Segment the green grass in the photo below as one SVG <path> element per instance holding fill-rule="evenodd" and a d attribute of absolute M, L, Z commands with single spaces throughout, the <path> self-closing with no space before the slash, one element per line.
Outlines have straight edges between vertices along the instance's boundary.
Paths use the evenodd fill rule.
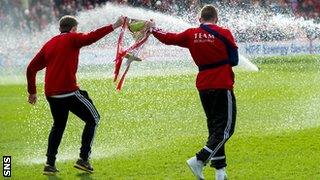
<path fill-rule="evenodd" d="M 207 133 L 205 118 L 194 82 L 195 74 L 155 77 L 137 77 L 128 79 L 121 93 L 116 92 L 112 79 L 80 80 L 81 87 L 89 92 L 101 115 L 101 119 L 93 149 L 92 162 L 96 171 L 93 175 L 83 174 L 72 167 L 78 155 L 81 133 L 84 124 L 77 118 L 70 114 L 68 124 L 59 151 L 57 166 L 61 172 L 58 176 L 49 179 L 194 179 L 192 174 L 184 162 L 203 147 L 206 141 Z M 262 71 L 255 72 L 236 71 L 236 78 L 235 91 L 237 99 L 238 111 L 236 130 L 234 135 L 227 144 L 228 173 L 229 179 L 320 179 L 320 143 L 319 139 L 320 129 L 320 85 L 319 56 L 296 56 L 292 57 L 282 57 L 262 58 L 254 60 Z M 34 107 L 27 104 L 25 85 L 0 85 L 0 155 L 11 155 L 13 159 L 12 179 L 48 179 L 42 173 L 48 135 L 52 121 L 48 106 L 43 95 L 39 96 L 39 102 Z M 214 170 L 208 167 L 204 170 L 206 179 L 213 179 Z M 43 87 L 39 85 L 38 89 L 41 93 Z"/>

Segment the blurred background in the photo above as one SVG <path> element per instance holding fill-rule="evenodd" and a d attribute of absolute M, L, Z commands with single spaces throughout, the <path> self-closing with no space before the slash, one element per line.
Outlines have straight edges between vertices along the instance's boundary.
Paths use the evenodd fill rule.
<path fill-rule="evenodd" d="M 279 13 L 292 15 L 297 18 L 312 19 L 320 23 L 320 0 L 188 0 L 184 1 L 174 0 L 96 0 L 0 0 L 0 28 L 11 26 L 22 31 L 36 31 L 43 30 L 51 22 L 57 20 L 64 15 L 69 14 L 75 15 L 81 11 L 86 11 L 103 5 L 108 2 L 111 2 L 117 4 L 123 4 L 135 7 L 141 7 L 147 9 L 158 11 L 171 15 L 175 15 L 185 16 L 186 13 L 191 17 L 195 16 L 199 9 L 204 4 L 210 3 L 219 6 L 227 6 L 232 10 L 241 12 L 263 10 L 270 13 L 279 14 Z M 189 21 L 194 21 L 190 17 Z"/>

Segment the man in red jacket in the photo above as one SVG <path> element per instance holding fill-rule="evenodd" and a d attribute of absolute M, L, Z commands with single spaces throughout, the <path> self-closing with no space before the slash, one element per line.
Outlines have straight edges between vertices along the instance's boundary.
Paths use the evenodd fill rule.
<path fill-rule="evenodd" d="M 209 133 L 207 144 L 193 157 L 188 160 L 187 164 L 198 179 L 204 179 L 203 172 L 203 168 L 206 163 L 211 160 L 211 164 L 216 170 L 216 179 L 227 179 L 225 168 L 226 164 L 225 145 L 226 141 L 230 138 L 234 131 L 236 116 L 236 106 L 235 97 L 233 92 L 234 76 L 232 68 L 232 60 L 238 61 L 238 55 L 237 46 L 233 37 L 229 30 L 216 25 L 218 19 L 217 12 L 214 6 L 208 5 L 201 9 L 200 27 L 188 29 L 180 33 L 172 33 L 164 32 L 159 29 L 153 28 L 151 30 L 152 34 L 161 42 L 168 45 L 176 45 L 181 47 L 188 48 L 195 63 L 199 68 L 199 72 L 196 80 L 196 84 L 205 113 L 207 117 L 207 125 Z M 212 33 L 207 31 L 215 31 Z"/>
<path fill-rule="evenodd" d="M 61 34 L 53 37 L 46 43 L 32 60 L 28 66 L 27 71 L 28 91 L 29 95 L 28 100 L 30 104 L 35 104 L 37 100 L 36 83 L 36 73 L 46 67 L 45 78 L 45 94 L 50 107 L 53 118 L 53 125 L 48 139 L 47 160 L 43 174 L 48 175 L 52 175 L 59 172 L 55 166 L 56 155 L 58 150 L 67 121 L 69 110 L 86 123 L 82 134 L 82 139 L 80 151 L 80 159 L 75 163 L 74 167 L 92 173 L 93 169 L 89 161 L 93 140 L 100 116 L 87 92 L 79 89 L 76 80 L 76 74 L 78 66 L 79 51 L 83 46 L 87 46 L 97 41 L 114 30 L 122 25 L 124 21 L 124 17 L 119 17 L 117 21 L 113 24 L 107 25 L 89 33 L 77 33 L 77 27 L 78 23 L 74 16 L 64 16 L 59 20 Z"/>

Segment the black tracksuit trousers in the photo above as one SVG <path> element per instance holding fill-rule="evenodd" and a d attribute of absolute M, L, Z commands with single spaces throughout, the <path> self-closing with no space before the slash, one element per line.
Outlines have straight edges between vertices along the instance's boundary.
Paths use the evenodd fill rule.
<path fill-rule="evenodd" d="M 86 91 L 78 90 L 73 95 L 66 97 L 47 97 L 50 107 L 53 118 L 53 125 L 51 131 L 49 135 L 48 143 L 47 156 L 47 164 L 54 166 L 56 158 L 56 154 L 58 153 L 58 148 L 60 144 L 66 125 L 68 117 L 69 111 L 70 111 L 86 123 L 82 135 L 82 139 L 80 151 L 80 157 L 84 160 L 88 160 L 91 152 L 91 148 L 95 134 L 96 128 L 99 122 L 100 116 L 88 94 Z"/>
<path fill-rule="evenodd" d="M 207 143 L 205 147 L 196 154 L 198 160 L 200 160 L 206 163 L 211 160 L 211 166 L 217 169 L 221 168 L 226 167 L 225 143 L 232 135 L 234 131 L 236 118 L 236 102 L 234 94 L 232 90 L 222 89 L 212 89 L 210 90 L 199 91 L 200 97 L 207 119 L 207 123 L 209 134 Z"/>

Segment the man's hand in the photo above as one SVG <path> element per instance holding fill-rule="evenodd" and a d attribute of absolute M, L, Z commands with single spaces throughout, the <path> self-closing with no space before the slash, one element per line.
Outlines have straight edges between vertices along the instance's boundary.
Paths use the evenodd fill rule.
<path fill-rule="evenodd" d="M 154 28 L 155 27 L 155 23 L 152 18 L 151 20 L 150 18 L 150 21 L 147 21 L 145 24 L 145 28 L 144 26 L 145 31 L 148 31 L 146 32 L 151 33 L 153 27 Z"/>
<path fill-rule="evenodd" d="M 125 21 L 125 19 L 128 19 L 124 16 L 120 16 L 115 23 L 112 24 L 113 29 L 115 29 L 121 26 Z"/>
<path fill-rule="evenodd" d="M 36 103 L 37 99 L 37 95 L 35 94 L 29 94 L 28 98 L 28 102 L 33 105 Z"/>

